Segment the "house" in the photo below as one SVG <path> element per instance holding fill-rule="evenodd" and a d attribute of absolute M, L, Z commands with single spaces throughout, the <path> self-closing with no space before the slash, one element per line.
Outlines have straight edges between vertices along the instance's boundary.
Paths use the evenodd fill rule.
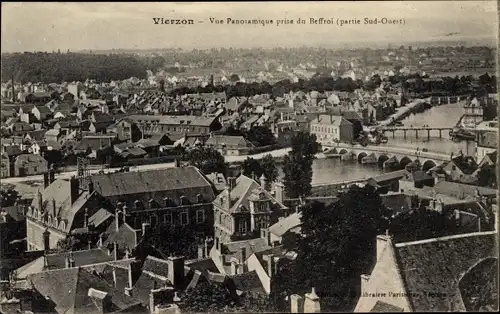
<path fill-rule="evenodd" d="M 45 133 L 45 138 L 47 142 L 59 142 L 63 134 L 63 133 L 60 128 L 53 128 L 55 129 L 51 129 L 46 132 Z"/>
<path fill-rule="evenodd" d="M 120 144 L 116 144 L 113 146 L 113 150 L 124 159 L 132 159 L 143 158 L 147 155 L 146 151 L 139 147 L 134 143 L 122 143 Z"/>
<path fill-rule="evenodd" d="M 452 158 L 446 165 L 443 169 L 446 174 L 450 176 L 453 181 L 463 180 L 474 175 L 472 174 L 477 170 L 478 166 L 476 162 L 473 157 L 469 156 L 459 155 L 459 156 Z"/>
<path fill-rule="evenodd" d="M 113 124 L 113 121 L 107 121 L 97 122 L 91 121 L 88 127 L 89 132 L 96 134 L 99 134 L 106 133 L 108 127 Z"/>
<path fill-rule="evenodd" d="M 161 134 L 157 134 L 159 135 L 154 135 L 148 138 L 143 138 L 136 142 L 137 146 L 145 150 L 150 156 L 154 156 L 158 155 L 158 153 L 174 143 L 167 135 Z"/>
<path fill-rule="evenodd" d="M 211 135 L 204 144 L 214 148 L 224 155 L 231 156 L 236 156 L 249 154 L 255 146 L 247 140 L 242 136 L 215 135 Z"/>
<path fill-rule="evenodd" d="M 330 144 L 334 142 L 343 142 L 350 143 L 354 139 L 353 128 L 353 124 L 348 121 L 344 118 L 340 116 L 328 115 L 321 115 L 310 123 L 310 130 L 311 134 L 315 134 L 318 140 L 318 142 L 326 144 L 326 143 Z"/>
<path fill-rule="evenodd" d="M 399 189 L 404 190 L 410 190 L 414 188 L 423 188 L 424 186 L 433 187 L 435 184 L 435 178 L 427 173 L 420 170 L 414 171 L 406 171 L 403 177 L 399 181 Z"/>
<path fill-rule="evenodd" d="M 75 154 L 82 153 L 88 154 L 94 158 L 97 158 L 97 153 L 107 148 L 111 148 L 118 140 L 115 135 L 87 135 L 82 138 L 75 146 L 73 149 Z"/>
<path fill-rule="evenodd" d="M 37 192 L 27 212 L 27 238 L 28 250 L 46 250 L 56 248 L 58 241 L 66 239 L 74 229 L 87 227 L 88 217 L 93 215 L 100 208 L 99 203 L 102 199 L 94 191 L 92 185 L 85 184 L 85 180 L 80 180 L 74 177 L 69 179 L 55 179 L 52 174 L 49 178 L 48 186 L 42 191 Z"/>
<path fill-rule="evenodd" d="M 213 131 L 219 130 L 221 126 L 216 117 L 192 116 L 187 116 L 183 115 L 177 116 L 171 116 L 163 115 L 165 116 L 142 115 L 131 115 L 126 117 L 127 120 L 136 124 L 139 129 L 146 135 L 161 134 L 183 136 L 187 133 L 208 134 Z"/>
<path fill-rule="evenodd" d="M 14 164 L 14 176 L 28 176 L 40 174 L 48 170 L 48 164 L 46 160 L 42 156 L 33 154 L 23 154 L 16 157 Z"/>
<path fill-rule="evenodd" d="M 228 184 L 223 192 L 219 194 L 213 202 L 214 206 L 214 222 L 215 246 L 220 251 L 223 244 L 237 241 L 260 238 L 261 230 L 269 228 L 286 207 L 280 203 L 268 192 L 262 186 L 266 186 L 265 182 L 258 183 L 254 180 L 241 174 L 237 179 L 233 178 L 228 178 Z"/>
<path fill-rule="evenodd" d="M 48 150 L 47 146 L 47 142 L 43 141 L 31 141 L 31 146 L 29 146 L 28 151 L 29 152 L 32 154 L 41 155 Z"/>
<path fill-rule="evenodd" d="M 476 161 L 479 162 L 488 154 L 493 152 L 496 151 L 497 147 L 498 132 L 479 132 L 477 133 L 476 154 Z"/>
<path fill-rule="evenodd" d="M 34 127 L 26 122 L 18 121 L 9 125 L 7 128 L 12 134 L 17 135 L 25 135 L 26 133 L 34 130 Z"/>
<path fill-rule="evenodd" d="M 141 228 L 143 223 L 147 223 L 153 227 L 159 222 L 183 225 L 191 224 L 197 228 L 200 233 L 204 233 L 207 227 L 213 225 L 212 202 L 215 197 L 213 188 L 210 183 L 196 167 L 176 167 L 167 169 L 142 171 L 138 172 L 120 172 L 96 175 L 90 178 L 95 191 L 114 207 L 109 209 L 115 212 L 115 217 L 120 216 L 120 212 L 126 212 L 126 222 L 134 228 Z"/>
<path fill-rule="evenodd" d="M 53 115 L 51 110 L 45 106 L 35 106 L 31 111 L 34 117 L 35 116 L 38 121 L 44 121 L 48 119 Z"/>
<path fill-rule="evenodd" d="M 496 165 L 497 157 L 497 152 L 495 149 L 495 151 L 488 153 L 486 153 L 484 157 L 481 159 L 479 164 L 478 165 L 478 170 L 484 166 L 487 165 L 491 166 L 495 166 Z"/>
<path fill-rule="evenodd" d="M 117 134 L 117 137 L 121 140 L 135 142 L 141 139 L 143 133 L 136 123 L 126 118 L 124 118 L 119 121 L 107 127 L 106 133 L 112 133 Z"/>
<path fill-rule="evenodd" d="M 378 236 L 376 247 L 376 263 L 370 275 L 361 275 L 361 296 L 353 312 L 372 312 L 376 311 L 409 312 L 490 311 L 494 311 L 498 307 L 495 286 L 495 277 L 490 275 L 498 271 L 498 251 L 496 247 L 497 232 L 479 232 L 405 243 L 394 243 L 390 236 Z"/>
<path fill-rule="evenodd" d="M 285 217 L 280 217 L 276 223 L 269 227 L 269 234 L 271 243 L 283 244 L 283 239 L 290 235 L 296 234 L 300 234 L 302 221 L 301 222 L 302 213 L 297 211 Z"/>
<path fill-rule="evenodd" d="M 6 152 L 2 152 L 1 155 L 1 166 L 0 177 L 3 178 L 7 178 L 11 176 L 10 165 L 10 161 L 9 156 Z"/>

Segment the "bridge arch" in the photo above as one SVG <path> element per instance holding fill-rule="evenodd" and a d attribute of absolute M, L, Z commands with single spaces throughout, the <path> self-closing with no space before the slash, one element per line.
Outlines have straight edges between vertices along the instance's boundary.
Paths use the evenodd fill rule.
<path fill-rule="evenodd" d="M 341 149 L 339 152 L 339 154 L 345 154 L 349 152 L 345 149 Z"/>
<path fill-rule="evenodd" d="M 368 155 L 364 152 L 362 152 L 357 155 L 357 159 L 358 163 L 361 163 L 363 158 L 367 156 Z"/>
<path fill-rule="evenodd" d="M 436 166 L 438 165 L 432 160 L 426 160 L 422 165 L 422 169 L 423 171 L 427 171 L 431 169 Z"/>
<path fill-rule="evenodd" d="M 386 161 L 390 158 L 387 155 L 383 154 L 381 154 L 378 158 L 378 163 L 379 167 L 382 167 L 385 161 Z"/>
<path fill-rule="evenodd" d="M 401 157 L 400 164 L 401 168 L 403 169 L 405 168 L 407 164 L 411 163 L 412 161 L 409 157 L 405 156 L 402 159 Z"/>

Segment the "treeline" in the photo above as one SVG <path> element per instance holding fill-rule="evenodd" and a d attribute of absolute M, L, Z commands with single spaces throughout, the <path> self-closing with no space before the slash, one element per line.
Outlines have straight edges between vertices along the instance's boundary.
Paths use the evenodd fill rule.
<path fill-rule="evenodd" d="M 496 93 L 496 76 L 483 75 L 477 79 L 471 76 L 453 77 L 442 77 L 442 82 L 426 81 L 428 76 L 421 76 L 417 74 L 413 74 L 408 76 L 393 76 L 383 79 L 378 75 L 374 75 L 369 81 L 355 80 L 348 78 L 334 78 L 327 74 L 318 74 L 307 80 L 299 79 L 297 83 L 287 79 L 271 84 L 265 81 L 261 82 L 244 83 L 240 82 L 233 85 L 208 85 L 204 87 L 199 86 L 194 88 L 184 87 L 177 88 L 171 91 L 169 95 L 174 96 L 193 93 L 198 93 L 225 92 L 228 98 L 235 96 L 240 96 L 249 97 L 261 94 L 270 94 L 273 98 L 280 97 L 287 93 L 301 91 L 307 92 L 314 91 L 322 92 L 329 91 L 335 91 L 352 92 L 358 88 L 362 88 L 368 91 L 372 91 L 380 87 L 384 82 L 389 83 L 384 86 L 399 86 L 404 90 L 408 90 L 417 94 L 424 94 L 425 97 L 432 95 L 460 95 L 472 93 L 479 95 L 486 93 Z M 407 82 L 408 79 L 416 79 L 413 83 Z"/>
<path fill-rule="evenodd" d="M 114 80 L 120 80 L 127 79 L 131 77 L 146 78 L 146 70 L 150 70 L 154 72 L 164 65 L 165 61 L 163 57 L 139 57 L 131 55 L 115 55 L 71 53 L 56 53 L 38 52 L 34 53 L 27 52 L 23 53 L 7 54 L 2 54 L 1 59 L 1 79 L 3 83 L 13 78 L 24 83 L 31 82 L 56 83 L 76 81 L 84 81 L 87 79 L 94 79 L 100 82 L 108 82 Z"/>

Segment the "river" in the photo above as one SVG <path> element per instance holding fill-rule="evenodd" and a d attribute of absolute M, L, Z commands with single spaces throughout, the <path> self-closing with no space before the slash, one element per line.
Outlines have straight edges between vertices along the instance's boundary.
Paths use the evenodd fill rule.
<path fill-rule="evenodd" d="M 381 174 L 385 171 L 375 165 L 362 165 L 352 161 L 348 162 L 329 158 L 331 159 L 318 159 L 313 162 L 313 178 L 312 183 L 317 184 L 363 178 L 367 178 Z M 439 140 L 437 131 L 433 131 L 431 135 L 430 141 L 427 141 L 427 133 L 421 132 L 419 140 L 416 138 L 414 132 L 408 132 L 406 140 L 403 137 L 402 132 L 396 133 L 394 140 L 391 133 L 387 133 L 388 139 L 387 146 L 412 147 L 426 148 L 430 151 L 450 153 L 453 152 L 456 154 L 461 150 L 466 153 L 466 142 L 455 143 L 449 139 L 448 131 L 442 132 L 443 138 Z M 428 125 L 431 127 L 452 127 L 457 123 L 463 112 L 462 104 L 455 104 L 457 103 L 433 107 L 422 113 L 412 114 L 401 121 L 406 126 L 419 126 Z M 279 167 L 280 177 L 284 174 Z"/>

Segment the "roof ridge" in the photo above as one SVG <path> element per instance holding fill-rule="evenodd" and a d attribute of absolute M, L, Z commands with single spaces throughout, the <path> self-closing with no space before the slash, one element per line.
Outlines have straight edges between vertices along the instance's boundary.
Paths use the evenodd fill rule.
<path fill-rule="evenodd" d="M 471 237 L 476 236 L 491 235 L 499 233 L 496 231 L 487 231 L 485 232 L 476 232 L 463 234 L 447 236 L 422 240 L 409 242 L 397 243 L 394 246 L 398 248 L 403 247 L 407 247 L 407 246 L 423 244 L 437 242 L 450 240 Z"/>

